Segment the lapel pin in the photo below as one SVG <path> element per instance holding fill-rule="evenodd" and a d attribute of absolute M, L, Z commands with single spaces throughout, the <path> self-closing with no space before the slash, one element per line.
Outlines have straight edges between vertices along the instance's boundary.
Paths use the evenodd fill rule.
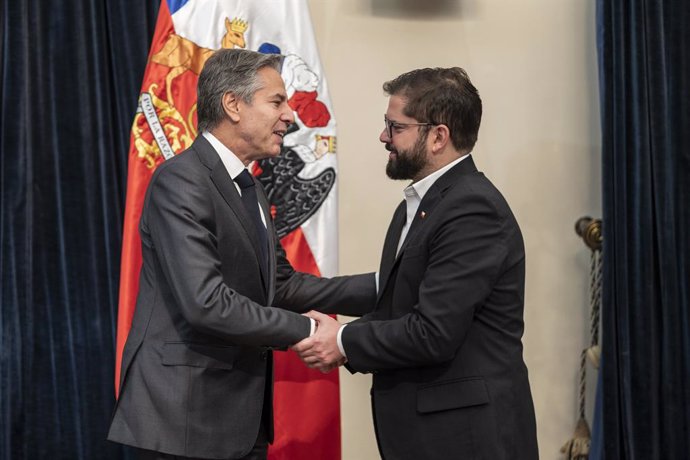
<path fill-rule="evenodd" d="M 426 213 L 425 211 L 421 211 L 420 214 L 420 218 L 423 219 L 426 217 Z"/>

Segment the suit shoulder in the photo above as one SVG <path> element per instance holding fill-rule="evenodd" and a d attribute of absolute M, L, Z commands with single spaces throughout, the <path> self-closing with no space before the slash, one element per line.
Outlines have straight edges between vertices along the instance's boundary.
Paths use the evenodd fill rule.
<path fill-rule="evenodd" d="M 152 177 L 151 182 L 154 183 L 161 180 L 169 180 L 175 178 L 197 178 L 207 170 L 200 161 L 197 152 L 191 147 L 186 150 L 165 161 L 158 166 Z"/>
<path fill-rule="evenodd" d="M 495 194 L 497 190 L 485 175 L 478 171 L 477 171 L 460 176 L 445 189 L 442 193 L 445 200 L 452 201 L 466 201 L 486 198 Z"/>
<path fill-rule="evenodd" d="M 521 238 L 521 232 L 517 221 L 507 201 L 495 185 L 481 172 L 475 172 L 461 177 L 447 193 L 447 203 L 445 209 L 447 219 L 452 221 L 458 218 L 471 216 L 475 221 L 479 217 L 503 230 L 504 235 L 513 235 Z"/>
<path fill-rule="evenodd" d="M 506 212 L 510 212 L 510 208 L 506 199 L 496 186 L 481 172 L 478 171 L 462 177 L 455 185 L 451 193 L 459 199 L 468 199 L 477 200 L 489 204 L 496 209 L 496 211 L 502 214 Z"/>
<path fill-rule="evenodd" d="M 202 164 L 193 148 L 190 148 L 168 160 L 158 166 L 148 185 L 145 200 L 145 206 L 150 202 L 156 202 L 174 200 L 188 202 L 206 200 L 209 177 L 209 170 Z"/>

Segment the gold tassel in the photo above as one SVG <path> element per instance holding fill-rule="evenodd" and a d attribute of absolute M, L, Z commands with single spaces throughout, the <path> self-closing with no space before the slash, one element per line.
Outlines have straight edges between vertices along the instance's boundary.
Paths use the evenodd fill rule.
<path fill-rule="evenodd" d="M 590 430 L 587 422 L 584 418 L 580 418 L 576 426 L 573 438 L 569 440 L 561 447 L 560 451 L 565 454 L 565 460 L 587 460 L 588 458 L 591 440 Z"/>
<path fill-rule="evenodd" d="M 594 345 L 588 348 L 586 352 L 589 359 L 595 369 L 598 369 L 599 367 L 601 353 L 601 349 L 599 345 Z"/>

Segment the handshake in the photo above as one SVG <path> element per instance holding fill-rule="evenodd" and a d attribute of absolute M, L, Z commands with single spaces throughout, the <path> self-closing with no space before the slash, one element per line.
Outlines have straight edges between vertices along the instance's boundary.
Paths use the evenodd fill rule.
<path fill-rule="evenodd" d="M 336 368 L 344 364 L 347 360 L 340 350 L 337 341 L 337 336 L 341 326 L 339 322 L 327 315 L 314 311 L 310 311 L 304 315 L 316 321 L 316 330 L 313 335 L 295 344 L 291 348 L 309 368 L 317 369 L 324 373 L 327 373 Z"/>

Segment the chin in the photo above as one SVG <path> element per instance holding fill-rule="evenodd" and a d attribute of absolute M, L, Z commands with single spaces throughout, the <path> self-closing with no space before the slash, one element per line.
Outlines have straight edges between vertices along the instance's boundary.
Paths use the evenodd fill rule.
<path fill-rule="evenodd" d="M 265 157 L 274 157 L 278 156 L 281 152 L 281 150 L 282 144 L 278 144 L 271 142 L 271 143 L 264 145 L 262 150 Z"/>

